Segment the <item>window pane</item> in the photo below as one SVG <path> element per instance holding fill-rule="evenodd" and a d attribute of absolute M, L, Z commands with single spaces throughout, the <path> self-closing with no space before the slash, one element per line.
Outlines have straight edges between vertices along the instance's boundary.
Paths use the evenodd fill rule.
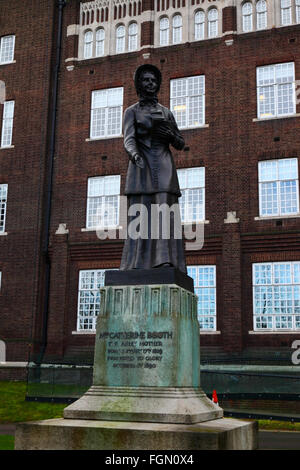
<path fill-rule="evenodd" d="M 216 270 L 215 266 L 188 266 L 187 269 L 188 275 L 192 277 L 194 281 L 195 293 L 198 297 L 198 317 L 200 329 L 216 330 Z"/>
<path fill-rule="evenodd" d="M 205 15 L 203 11 L 197 11 L 195 14 L 195 39 L 198 40 L 204 39 L 205 35 Z"/>
<path fill-rule="evenodd" d="M 113 88 L 111 89 L 100 90 L 92 92 L 91 126 L 91 138 L 107 137 L 120 135 L 122 131 L 123 88 Z"/>
<path fill-rule="evenodd" d="M 138 32 L 137 25 L 136 23 L 132 23 L 129 25 L 128 32 L 128 36 L 129 34 L 128 41 L 128 47 L 129 51 L 132 51 L 137 50 L 138 46 L 137 39 L 137 34 Z"/>
<path fill-rule="evenodd" d="M 1 147 L 8 147 L 12 145 L 13 122 L 14 114 L 14 108 L 15 102 L 13 101 L 8 101 L 4 103 L 3 114 L 2 130 L 1 139 Z"/>
<path fill-rule="evenodd" d="M 96 330 L 96 320 L 100 310 L 100 295 L 99 288 L 104 285 L 105 270 L 91 270 L 87 271 L 80 271 L 79 276 L 78 308 L 78 315 L 77 330 Z"/>
<path fill-rule="evenodd" d="M 165 17 L 160 19 L 160 45 L 164 46 L 169 44 L 169 19 Z"/>
<path fill-rule="evenodd" d="M 110 176 L 89 178 L 88 183 L 87 214 L 87 220 L 86 224 L 87 228 L 113 227 L 119 224 L 119 205 L 120 183 L 120 176 L 117 175 Z"/>
<path fill-rule="evenodd" d="M 0 63 L 8 63 L 13 61 L 14 59 L 14 52 L 15 38 L 14 34 L 9 36 L 5 36 L 1 38 L 0 45 Z"/>
<path fill-rule="evenodd" d="M 84 58 L 87 59 L 92 57 L 93 53 L 93 34 L 91 31 L 87 31 L 84 36 Z"/>
<path fill-rule="evenodd" d="M 280 263 L 263 263 L 253 265 L 253 298 L 254 328 L 259 329 L 263 328 L 272 330 L 291 329 L 299 328 L 300 312 L 300 275 L 299 270 L 300 266 L 300 262 L 282 262 Z M 267 277 L 267 282 L 264 280 L 267 266 L 269 271 Z M 261 286 L 257 284 L 264 283 L 272 285 Z"/>
<path fill-rule="evenodd" d="M 105 34 L 105 33 L 104 29 L 100 28 L 102 29 L 98 29 L 96 33 L 96 56 L 99 57 L 104 55 Z"/>
<path fill-rule="evenodd" d="M 7 197 L 8 185 L 6 184 L 0 184 L 0 233 L 3 233 L 5 230 L 6 208 L 7 204 Z"/>
<path fill-rule="evenodd" d="M 205 116 L 205 80 L 204 76 L 196 76 L 194 77 L 189 77 L 181 79 L 171 80 L 171 101 L 170 106 L 179 128 L 190 127 L 197 127 L 204 124 Z"/>
<path fill-rule="evenodd" d="M 252 31 L 253 27 L 253 18 L 252 14 L 253 10 L 251 2 L 247 2 L 243 5 L 242 9 L 243 21 L 243 31 L 246 32 Z"/>

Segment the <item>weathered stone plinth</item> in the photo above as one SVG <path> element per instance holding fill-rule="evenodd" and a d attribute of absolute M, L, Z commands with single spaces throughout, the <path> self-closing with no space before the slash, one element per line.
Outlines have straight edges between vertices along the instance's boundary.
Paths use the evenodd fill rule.
<path fill-rule="evenodd" d="M 192 292 L 174 284 L 150 285 L 107 286 L 101 290 L 101 309 L 97 322 L 94 365 L 93 385 L 79 400 L 64 409 L 64 419 L 50 420 L 33 423 L 24 423 L 17 426 L 15 449 L 93 449 L 144 450 L 183 449 L 187 450 L 208 449 L 252 449 L 257 447 L 257 435 L 256 424 L 223 418 L 223 411 L 204 394 L 200 386 L 200 359 L 199 326 L 197 318 L 197 298 Z"/>
<path fill-rule="evenodd" d="M 79 420 L 69 419 L 54 419 L 37 422 L 18 424 L 15 436 L 15 445 L 18 450 L 123 450 L 249 450 L 257 448 L 257 424 L 233 419 L 223 418 L 192 425 L 176 424 L 124 422 L 116 421 Z"/>
<path fill-rule="evenodd" d="M 197 317 L 197 298 L 193 293 L 175 285 L 138 285 L 134 286 L 111 286 L 101 289 L 101 310 L 97 323 L 93 385 L 83 397 L 64 410 L 64 417 L 69 418 L 176 423 L 195 423 L 223 417 L 223 411 L 205 396 L 200 387 L 200 366 L 199 327 Z"/>

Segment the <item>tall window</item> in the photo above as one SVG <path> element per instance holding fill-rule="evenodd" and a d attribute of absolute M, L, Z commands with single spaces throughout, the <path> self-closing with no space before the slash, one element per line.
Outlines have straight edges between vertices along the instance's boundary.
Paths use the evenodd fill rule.
<path fill-rule="evenodd" d="M 201 76 L 188 77 L 184 78 L 171 80 L 171 94 L 170 105 L 172 112 L 173 112 L 179 128 L 190 128 L 202 126 L 205 122 L 205 78 L 202 74 Z"/>
<path fill-rule="evenodd" d="M 116 32 L 116 53 L 121 53 L 125 52 L 125 26 L 121 25 L 117 27 Z"/>
<path fill-rule="evenodd" d="M 84 35 L 84 58 L 87 59 L 91 58 L 93 55 L 93 35 L 92 31 L 86 31 Z"/>
<path fill-rule="evenodd" d="M 173 18 L 173 29 L 172 34 L 173 40 L 173 44 L 181 43 L 182 41 L 182 17 L 180 14 L 176 14 Z"/>
<path fill-rule="evenodd" d="M 194 17 L 195 31 L 195 40 L 203 40 L 205 37 L 205 15 L 204 11 L 201 10 L 196 12 Z"/>
<path fill-rule="evenodd" d="M 257 68 L 257 91 L 258 117 L 261 118 L 277 117 L 294 114 L 296 112 L 295 97 L 295 78 L 294 63 L 290 62 L 291 63 L 286 63 L 260 67 Z"/>
<path fill-rule="evenodd" d="M 299 23 L 300 23 L 300 0 L 296 0 L 296 22 Z"/>
<path fill-rule="evenodd" d="M 90 137 L 92 138 L 100 138 L 120 136 L 122 131 L 122 120 L 123 98 L 123 87 L 115 88 L 93 91 L 92 93 Z"/>
<path fill-rule="evenodd" d="M 1 37 L 0 42 L 0 64 L 2 64 L 11 63 L 14 59 L 15 35 L 8 35 L 10 36 L 5 36 Z"/>
<path fill-rule="evenodd" d="M 133 51 L 137 50 L 138 46 L 138 28 L 137 23 L 134 22 L 129 25 L 128 32 L 128 49 L 129 51 Z"/>
<path fill-rule="evenodd" d="M 281 0 L 281 23 L 283 26 L 288 25 L 290 25 L 292 22 L 292 0 Z"/>
<path fill-rule="evenodd" d="M 252 4 L 251 2 L 247 2 L 243 4 L 242 9 L 242 15 L 243 27 L 243 31 L 246 32 L 252 31 L 253 27 L 253 9 Z"/>
<path fill-rule="evenodd" d="M 8 147 L 12 145 L 13 122 L 14 116 L 14 106 L 15 102 L 13 101 L 6 101 L 5 103 L 4 101 L 3 114 L 2 128 L 1 139 L 1 147 Z"/>
<path fill-rule="evenodd" d="M 212 265 L 206 266 L 188 266 L 187 269 L 188 275 L 193 278 L 194 282 L 195 293 L 198 297 L 198 318 L 201 330 L 209 330 L 213 331 L 216 330 L 216 267 Z"/>
<path fill-rule="evenodd" d="M 114 175 L 112 176 L 105 176 L 89 178 L 88 181 L 87 206 L 87 211 L 86 228 L 101 228 L 116 227 L 119 222 L 119 206 L 120 184 L 120 175 Z"/>
<path fill-rule="evenodd" d="M 183 223 L 190 223 L 204 221 L 205 217 L 205 168 L 202 167 L 195 168 L 181 169 L 177 170 L 180 188 L 182 196 L 179 200 L 180 204 L 181 219 Z"/>
<path fill-rule="evenodd" d="M 253 302 L 254 330 L 296 330 L 300 329 L 300 262 L 276 262 L 272 263 L 258 263 L 253 264 Z"/>
<path fill-rule="evenodd" d="M 213 38 L 218 36 L 218 10 L 215 8 L 211 8 L 208 12 L 208 36 L 209 38 Z"/>
<path fill-rule="evenodd" d="M 260 216 L 279 216 L 290 215 L 299 213 L 299 197 L 298 174 L 298 158 L 293 158 L 291 159 L 286 159 L 266 161 L 259 162 L 258 170 L 259 176 L 259 196 Z"/>
<path fill-rule="evenodd" d="M 104 286 L 105 270 L 83 270 L 79 272 L 78 306 L 77 325 L 77 330 L 96 330 L 96 322 L 100 309 L 100 294 L 99 290 L 101 286 Z"/>
<path fill-rule="evenodd" d="M 165 46 L 169 44 L 169 19 L 166 17 L 164 17 L 160 19 L 160 44 L 161 46 Z"/>
<path fill-rule="evenodd" d="M 259 30 L 266 29 L 267 27 L 267 2 L 264 0 L 259 0 L 256 5 L 257 23 L 257 29 Z"/>
<path fill-rule="evenodd" d="M 96 57 L 100 57 L 104 55 L 105 37 L 105 30 L 102 28 L 101 28 L 96 31 Z"/>
<path fill-rule="evenodd" d="M 7 199 L 8 185 L 6 184 L 0 184 L 0 233 L 4 233 L 5 231 L 6 211 L 7 203 Z"/>

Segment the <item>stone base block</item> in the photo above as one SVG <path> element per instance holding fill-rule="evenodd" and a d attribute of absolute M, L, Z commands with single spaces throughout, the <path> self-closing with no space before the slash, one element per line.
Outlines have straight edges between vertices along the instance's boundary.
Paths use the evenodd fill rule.
<path fill-rule="evenodd" d="M 178 424 L 147 423 L 87 420 L 61 419 L 54 419 L 37 422 L 19 423 L 16 428 L 15 439 L 15 450 L 22 450 L 252 450 L 258 447 L 257 434 L 257 422 L 248 422 L 227 418 L 222 418 L 203 423 L 190 425 Z"/>
<path fill-rule="evenodd" d="M 81 398 L 64 409 L 64 418 L 73 419 L 88 419 L 120 421 L 140 421 L 164 423 L 181 423 L 188 424 L 197 423 L 223 417 L 223 410 L 211 401 L 200 388 L 185 387 L 181 388 L 171 387 L 116 387 L 92 386 Z"/>

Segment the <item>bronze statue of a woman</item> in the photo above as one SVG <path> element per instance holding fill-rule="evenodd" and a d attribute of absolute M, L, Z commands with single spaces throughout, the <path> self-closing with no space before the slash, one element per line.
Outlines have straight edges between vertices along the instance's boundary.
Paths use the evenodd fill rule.
<path fill-rule="evenodd" d="M 136 70 L 134 80 L 139 102 L 127 108 L 124 114 L 124 146 L 130 160 L 126 179 L 125 192 L 128 198 L 129 211 L 133 205 L 143 205 L 146 209 L 143 216 L 148 218 L 144 221 L 148 228 L 147 237 L 132 238 L 128 235 L 124 246 L 120 269 L 123 270 L 174 267 L 186 273 L 183 239 L 174 236 L 176 229 L 175 224 L 180 224 L 180 217 L 175 217 L 173 211 L 169 212 L 170 221 L 170 236 L 166 238 L 162 234 L 159 227 L 158 231 L 159 235 L 151 239 L 151 208 L 153 204 L 177 208 L 179 213 L 178 197 L 181 196 L 177 174 L 175 166 L 169 145 L 179 150 L 183 149 L 184 141 L 179 131 L 173 115 L 170 110 L 158 103 L 157 94 L 161 84 L 161 74 L 158 68 L 147 63 Z M 134 217 L 134 216 L 128 216 L 128 228 Z"/>

